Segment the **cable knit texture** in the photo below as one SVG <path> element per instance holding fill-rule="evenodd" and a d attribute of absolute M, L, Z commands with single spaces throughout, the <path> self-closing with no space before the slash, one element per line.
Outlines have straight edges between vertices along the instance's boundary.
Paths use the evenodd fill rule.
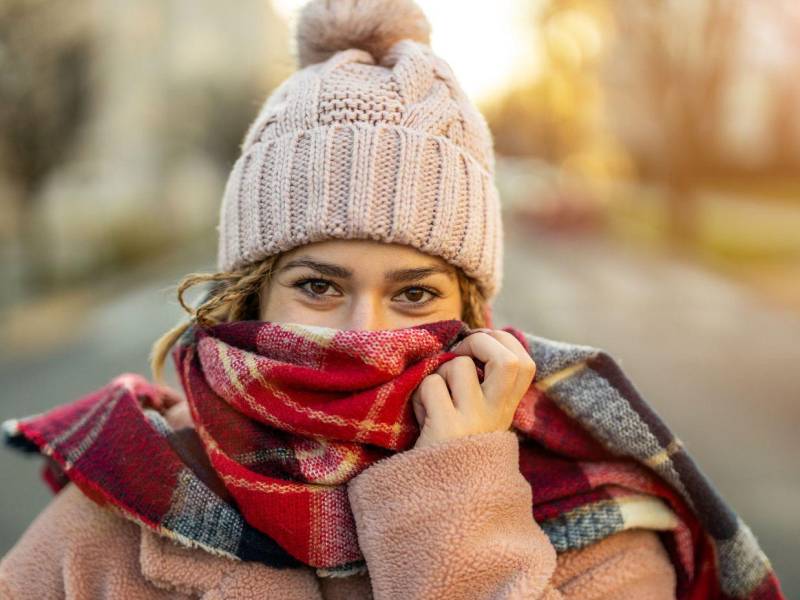
<path fill-rule="evenodd" d="M 265 598 L 328 600 L 391 599 L 605 599 L 670 600 L 675 598 L 675 572 L 656 532 L 637 528 L 617 533 L 583 549 L 558 554 L 531 515 L 531 488 L 516 467 L 520 447 L 513 432 L 494 432 L 470 436 L 396 454 L 370 466 L 347 485 L 369 573 L 345 578 L 317 578 L 311 568 L 280 570 L 257 563 L 237 561 L 180 546 L 94 503 L 70 482 L 32 524 L 0 564 L 0 599 L 130 599 L 202 598 L 206 600 Z"/>
<path fill-rule="evenodd" d="M 477 280 L 490 300 L 499 292 L 502 274 L 502 227 L 498 192 L 494 179 L 493 139 L 485 119 L 461 89 L 450 66 L 426 44 L 429 25 L 423 13 L 409 0 L 360 2 L 337 0 L 309 2 L 300 15 L 296 41 L 301 64 L 305 65 L 274 90 L 247 131 L 225 187 L 219 222 L 218 268 L 233 269 L 306 243 L 331 239 L 368 239 L 408 245 L 452 263 Z"/>

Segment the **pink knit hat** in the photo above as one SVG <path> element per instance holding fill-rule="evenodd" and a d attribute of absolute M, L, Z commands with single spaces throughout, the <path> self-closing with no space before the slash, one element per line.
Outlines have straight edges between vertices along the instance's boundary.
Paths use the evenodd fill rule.
<path fill-rule="evenodd" d="M 502 227 L 498 192 L 495 184 L 493 139 L 485 120 L 464 94 L 448 64 L 433 53 L 429 45 L 430 25 L 420 8 L 411 0 L 311 0 L 300 12 L 296 33 L 296 56 L 301 68 L 274 90 L 249 128 L 227 182 L 220 211 L 218 268 L 227 271 L 307 243 L 335 238 L 370 239 L 409 245 L 457 266 L 476 279 L 490 301 L 499 291 L 502 273 Z"/>

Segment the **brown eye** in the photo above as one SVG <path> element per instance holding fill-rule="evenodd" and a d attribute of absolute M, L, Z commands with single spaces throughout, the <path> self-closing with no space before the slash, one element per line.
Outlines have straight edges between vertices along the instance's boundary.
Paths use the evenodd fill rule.
<path fill-rule="evenodd" d="M 310 291 L 316 294 L 322 295 L 330 287 L 329 283 L 319 280 L 315 280 L 310 282 L 309 283 L 310 287 Z"/>
<path fill-rule="evenodd" d="M 335 294 L 326 293 L 333 289 L 334 285 L 328 280 L 316 278 L 307 278 L 299 280 L 292 284 L 296 288 L 300 289 L 303 293 L 312 298 L 329 297 Z"/>
<path fill-rule="evenodd" d="M 399 293 L 397 297 L 401 302 L 407 305 L 411 305 L 416 307 L 426 305 L 440 295 L 437 293 L 424 287 L 415 286 L 407 288 Z"/>

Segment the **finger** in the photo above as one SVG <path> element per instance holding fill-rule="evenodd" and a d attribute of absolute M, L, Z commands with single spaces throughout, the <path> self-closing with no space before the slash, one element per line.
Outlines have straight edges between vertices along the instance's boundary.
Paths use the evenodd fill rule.
<path fill-rule="evenodd" d="M 443 377 L 436 373 L 432 373 L 424 378 L 415 393 L 415 401 L 421 404 L 425 411 L 425 419 L 437 420 L 441 422 L 446 422 L 450 417 L 454 409 L 450 394 L 445 381 Z"/>
<path fill-rule="evenodd" d="M 478 378 L 476 366 L 472 358 L 468 356 L 458 356 L 440 365 L 436 372 L 443 377 L 449 389 L 454 407 L 460 410 L 475 406 L 477 402 L 482 401 L 484 393 Z"/>
<path fill-rule="evenodd" d="M 165 412 L 164 416 L 165 418 L 175 430 L 185 427 L 189 427 L 193 425 L 191 414 L 189 409 L 188 402 L 183 403 L 178 403 L 173 405 Z"/>
<path fill-rule="evenodd" d="M 183 396 L 171 388 L 167 386 L 157 386 L 157 388 L 160 393 L 161 399 L 165 407 L 169 408 L 184 401 Z"/>
<path fill-rule="evenodd" d="M 509 332 L 501 330 L 493 330 L 488 333 L 514 353 L 519 359 L 519 369 L 517 373 L 517 378 L 515 382 L 515 391 L 520 398 L 530 385 L 535 375 L 536 369 L 536 365 L 529 353 L 517 338 Z"/>
<path fill-rule="evenodd" d="M 515 353 L 507 348 L 495 338 L 483 332 L 479 332 L 468 335 L 451 350 L 457 354 L 474 356 L 484 363 L 484 380 L 481 386 L 488 401 L 500 403 L 513 392 L 517 377 L 520 360 Z"/>
<path fill-rule="evenodd" d="M 486 333 L 496 339 L 506 347 L 517 355 L 521 359 L 528 359 L 532 360 L 530 355 L 520 341 L 510 332 L 502 330 L 490 330 Z"/>
<path fill-rule="evenodd" d="M 165 385 L 156 385 L 148 383 L 143 385 L 136 385 L 134 389 L 137 399 L 144 407 L 149 407 L 159 411 L 168 409 L 184 400 L 184 398 L 177 392 Z"/>
<path fill-rule="evenodd" d="M 426 418 L 426 412 L 424 406 L 420 400 L 418 396 L 419 392 L 417 388 L 412 395 L 411 400 L 412 407 L 415 417 L 420 428 L 423 426 Z"/>

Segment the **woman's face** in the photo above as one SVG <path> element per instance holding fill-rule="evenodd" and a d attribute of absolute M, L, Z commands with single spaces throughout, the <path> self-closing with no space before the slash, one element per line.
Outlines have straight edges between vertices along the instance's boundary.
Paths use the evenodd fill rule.
<path fill-rule="evenodd" d="M 260 292 L 260 320 L 298 323 L 344 329 L 371 330 L 400 328 L 440 320 L 461 318 L 461 297 L 455 267 L 440 258 L 425 254 L 409 246 L 366 240 L 327 240 L 295 248 L 281 256 L 274 267 L 272 277 Z"/>

